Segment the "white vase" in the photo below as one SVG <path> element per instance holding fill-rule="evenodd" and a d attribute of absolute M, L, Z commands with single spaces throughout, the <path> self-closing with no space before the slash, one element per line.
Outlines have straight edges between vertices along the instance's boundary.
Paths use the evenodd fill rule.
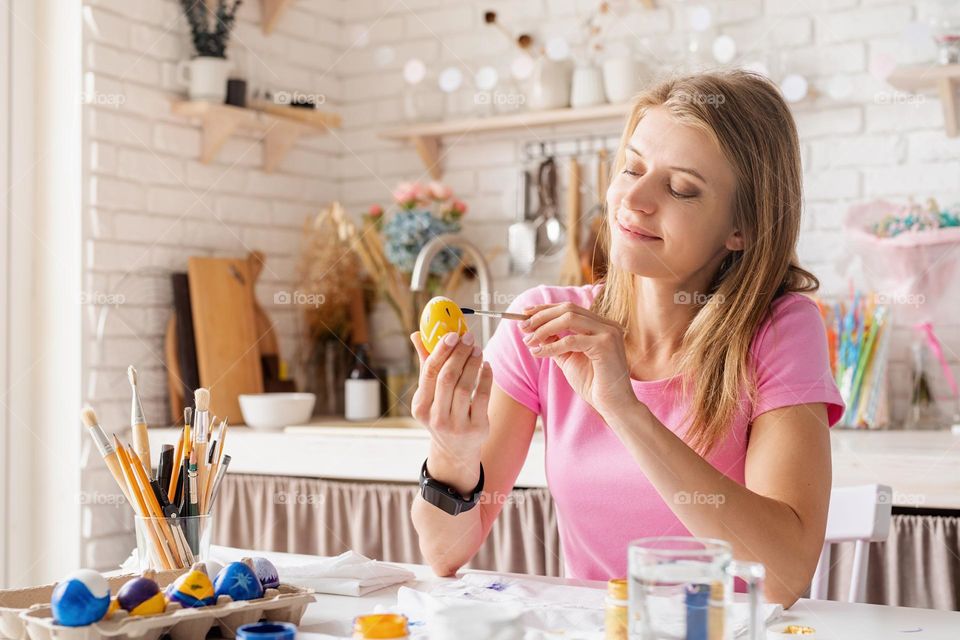
<path fill-rule="evenodd" d="M 188 95 L 191 100 L 199 100 L 217 103 L 224 103 L 226 95 L 228 75 L 230 70 L 230 62 L 225 58 L 202 56 L 186 61 L 181 61 L 176 68 L 176 77 L 178 82 L 187 89 Z"/>
<path fill-rule="evenodd" d="M 606 101 L 602 71 L 594 66 L 580 66 L 573 71 L 570 103 L 573 108 L 589 107 L 605 103 Z"/>
<path fill-rule="evenodd" d="M 606 60 L 603 64 L 603 84 L 607 100 L 611 103 L 616 104 L 627 102 L 637 93 L 641 90 L 644 79 L 645 69 L 642 63 L 631 57 L 618 57 Z"/>
<path fill-rule="evenodd" d="M 528 103 L 530 110 L 544 110 L 562 108 L 570 106 L 571 80 L 570 65 L 568 61 L 557 61 L 544 57 L 540 57 L 535 64 L 532 76 Z"/>

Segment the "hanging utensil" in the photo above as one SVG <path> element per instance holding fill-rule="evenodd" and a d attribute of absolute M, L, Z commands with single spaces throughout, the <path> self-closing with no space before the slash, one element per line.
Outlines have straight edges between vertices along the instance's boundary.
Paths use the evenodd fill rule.
<path fill-rule="evenodd" d="M 517 221 L 510 225 L 508 232 L 508 248 L 510 260 L 510 272 L 516 275 L 529 273 L 536 259 L 537 227 L 530 219 L 530 185 L 531 179 L 530 172 L 525 169 L 519 173 L 517 203 Z"/>
<path fill-rule="evenodd" d="M 600 235 L 603 221 L 606 195 L 608 189 L 610 168 L 607 149 L 600 149 L 597 158 L 597 167 L 595 203 L 586 216 L 586 232 L 580 246 L 580 261 L 586 282 L 593 283 L 602 277 L 606 271 L 607 259 L 605 251 L 600 240 Z"/>
<path fill-rule="evenodd" d="M 580 179 L 581 175 L 580 164 L 575 156 L 570 158 L 568 167 L 567 188 L 567 221 L 566 228 L 567 238 L 563 264 L 561 265 L 560 280 L 561 285 L 569 285 L 578 286 L 584 283 L 584 275 L 581 267 L 580 254 L 580 228 L 581 220 Z"/>
<path fill-rule="evenodd" d="M 537 226 L 537 249 L 539 254 L 548 256 L 556 253 L 562 248 L 565 236 L 565 230 L 562 223 L 556 216 L 557 209 L 556 184 L 557 180 L 556 163 L 553 157 L 549 157 L 541 163 L 538 173 L 537 185 L 539 200 L 539 208 L 536 222 Z"/>

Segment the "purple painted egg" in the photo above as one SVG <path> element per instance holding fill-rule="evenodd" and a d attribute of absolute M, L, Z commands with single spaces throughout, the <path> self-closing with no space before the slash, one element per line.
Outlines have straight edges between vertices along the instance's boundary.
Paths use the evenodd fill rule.
<path fill-rule="evenodd" d="M 146 616 L 164 613 L 166 606 L 166 599 L 156 582 L 149 576 L 144 576 L 131 579 L 125 583 L 118 592 L 117 599 L 120 607 L 127 611 L 132 615 Z"/>
<path fill-rule="evenodd" d="M 235 601 L 251 600 L 261 598 L 263 594 L 263 588 L 256 574 L 251 565 L 244 562 L 232 562 L 224 567 L 218 574 L 214 582 L 214 592 L 216 597 L 227 595 Z"/>
<path fill-rule="evenodd" d="M 109 585 L 100 573 L 87 569 L 81 569 L 67 576 L 55 586 L 51 599 L 51 606 L 55 622 L 60 625 L 74 627 L 89 625 L 102 619 L 108 611 L 110 604 Z"/>
<path fill-rule="evenodd" d="M 271 561 L 263 557 L 254 557 L 252 560 L 255 572 L 264 589 L 273 588 L 277 588 L 280 583 L 277 569 Z"/>

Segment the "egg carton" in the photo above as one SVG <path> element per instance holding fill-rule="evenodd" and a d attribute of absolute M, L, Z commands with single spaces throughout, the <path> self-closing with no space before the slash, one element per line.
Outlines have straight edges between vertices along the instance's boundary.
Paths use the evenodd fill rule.
<path fill-rule="evenodd" d="M 56 585 L 50 584 L 18 589 L 0 590 L 0 640 L 27 640 L 28 636 L 24 622 L 20 616 L 24 611 L 50 604 L 53 591 Z M 183 570 L 159 571 L 155 577 L 158 585 L 162 588 L 174 581 L 178 576 L 182 574 Z M 120 587 L 129 580 L 138 576 L 134 574 L 125 574 L 106 578 L 112 594 L 116 594 Z"/>
<path fill-rule="evenodd" d="M 228 596 L 219 596 L 215 605 L 195 608 L 184 608 L 178 603 L 168 603 L 166 613 L 150 616 L 130 616 L 124 611 L 117 611 L 108 619 L 82 627 L 67 627 L 55 624 L 49 606 L 38 607 L 21 613 L 30 640 L 156 640 L 167 635 L 173 640 L 195 640 L 205 638 L 211 630 L 218 627 L 218 637 L 235 639 L 237 627 L 262 620 L 299 624 L 307 606 L 314 601 L 313 590 L 282 584 L 278 588 L 266 590 L 263 598 L 246 601 L 234 601 Z"/>

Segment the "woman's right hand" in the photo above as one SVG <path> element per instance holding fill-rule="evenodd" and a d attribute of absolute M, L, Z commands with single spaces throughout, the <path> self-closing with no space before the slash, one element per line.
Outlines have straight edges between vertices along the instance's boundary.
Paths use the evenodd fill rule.
<path fill-rule="evenodd" d="M 480 451 L 489 433 L 488 408 L 493 379 L 491 366 L 482 360 L 482 352 L 473 335 L 469 332 L 460 337 L 455 333 L 448 333 L 438 342 L 432 353 L 428 353 L 423 345 L 418 331 L 409 336 L 417 350 L 420 362 L 419 384 L 412 400 L 412 416 L 430 431 L 431 441 L 428 468 L 431 476 L 467 495 L 479 481 Z"/>

